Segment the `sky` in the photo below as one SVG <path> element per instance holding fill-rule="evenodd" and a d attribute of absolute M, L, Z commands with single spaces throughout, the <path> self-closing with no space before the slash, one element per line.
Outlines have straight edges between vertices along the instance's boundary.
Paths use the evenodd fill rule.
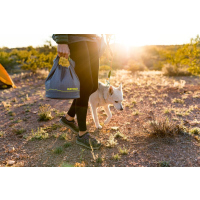
<path fill-rule="evenodd" d="M 124 44 L 128 46 L 134 46 L 155 45 L 163 45 L 178 44 L 189 43 L 190 39 L 190 38 L 195 37 L 199 33 L 194 31 L 193 33 L 189 34 L 160 34 L 156 35 L 154 34 L 147 36 L 144 34 L 140 33 L 126 34 L 120 33 L 115 36 L 116 40 L 114 40 L 118 43 Z M 3 47 L 15 48 L 15 47 L 40 46 L 44 45 L 47 40 L 51 41 L 53 45 L 57 45 L 56 44 L 51 37 L 53 33 L 39 34 L 30 34 L 26 33 L 28 34 L 0 34 L 0 48 Z"/>
<path fill-rule="evenodd" d="M 56 1 L 56 8 L 54 1 L 49 0 L 47 5 L 47 1 L 31 1 L 27 6 L 27 1 L 22 0 L 16 1 L 11 0 L 2 2 L 1 7 L 10 9 L 2 9 L 0 13 L 1 20 L 0 39 L 0 47 L 6 46 L 10 48 L 32 46 L 42 46 L 46 40 L 51 40 L 54 46 L 56 44 L 51 38 L 52 33 L 80 33 L 85 33 L 89 34 L 100 33 L 109 33 L 116 34 L 116 42 L 124 44 L 128 46 L 159 45 L 165 45 L 189 43 L 191 38 L 193 38 L 200 33 L 199 18 L 200 20 L 199 4 L 198 0 L 180 0 L 150 0 L 137 0 L 109 1 L 101 0 L 94 8 L 92 1 L 76 1 L 60 0 Z"/>

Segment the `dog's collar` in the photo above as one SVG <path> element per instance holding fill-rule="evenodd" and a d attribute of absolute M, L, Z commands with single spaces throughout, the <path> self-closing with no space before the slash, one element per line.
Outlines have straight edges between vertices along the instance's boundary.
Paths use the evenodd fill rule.
<path fill-rule="evenodd" d="M 103 98 L 106 104 L 106 100 L 104 96 L 104 92 L 103 94 Z M 99 91 L 99 88 L 98 89 Z"/>

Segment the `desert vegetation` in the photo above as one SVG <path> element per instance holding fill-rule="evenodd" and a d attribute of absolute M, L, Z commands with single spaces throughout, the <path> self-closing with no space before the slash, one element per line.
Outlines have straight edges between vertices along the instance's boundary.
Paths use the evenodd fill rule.
<path fill-rule="evenodd" d="M 191 40 L 189 43 L 181 45 L 170 45 L 166 46 L 162 45 L 149 46 L 135 47 L 130 47 L 129 49 L 123 45 L 119 44 L 112 44 L 110 45 L 114 55 L 113 59 L 111 58 L 111 54 L 109 54 L 109 49 L 106 49 L 103 55 L 100 60 L 100 70 L 110 70 L 111 60 L 112 60 L 112 69 L 124 69 L 129 70 L 133 72 L 151 70 L 156 70 L 163 71 L 165 75 L 170 76 L 181 76 L 196 75 L 200 74 L 200 38 L 198 34 L 195 38 L 191 38 Z M 34 48 L 31 46 L 24 48 L 16 48 L 10 49 L 5 47 L 0 49 L 0 62 L 8 71 L 13 72 L 24 70 L 28 70 L 34 72 L 38 70 L 45 69 L 50 70 L 52 66 L 54 58 L 56 57 L 56 47 L 52 45 L 50 41 L 46 41 L 46 44 L 41 47 Z"/>
<path fill-rule="evenodd" d="M 31 46 L 29 46 L 25 48 L 15 48 L 11 49 L 4 47 L 5 48 L 0 48 L 0 63 L 5 67 L 8 72 L 19 72 L 22 70 L 28 70 L 34 72 L 35 72 L 39 69 L 46 69 L 50 70 L 52 66 L 54 58 L 56 57 L 57 50 L 56 47 L 52 46 L 51 42 L 47 40 L 46 45 L 45 43 L 43 47 L 34 48 Z"/>

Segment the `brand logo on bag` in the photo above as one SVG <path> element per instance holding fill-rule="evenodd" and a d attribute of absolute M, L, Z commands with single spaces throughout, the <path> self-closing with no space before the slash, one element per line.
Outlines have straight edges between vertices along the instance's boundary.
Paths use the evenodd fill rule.
<path fill-rule="evenodd" d="M 67 88 L 67 90 L 78 90 L 78 88 Z"/>

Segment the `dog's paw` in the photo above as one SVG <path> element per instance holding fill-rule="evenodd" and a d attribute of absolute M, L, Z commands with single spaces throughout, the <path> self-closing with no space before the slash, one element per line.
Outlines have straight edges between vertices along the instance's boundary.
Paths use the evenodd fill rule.
<path fill-rule="evenodd" d="M 98 127 L 97 125 L 97 129 L 102 129 L 102 126 L 100 124 Z"/>
<path fill-rule="evenodd" d="M 105 119 L 104 124 L 108 124 L 110 121 L 111 120 L 106 120 Z"/>

